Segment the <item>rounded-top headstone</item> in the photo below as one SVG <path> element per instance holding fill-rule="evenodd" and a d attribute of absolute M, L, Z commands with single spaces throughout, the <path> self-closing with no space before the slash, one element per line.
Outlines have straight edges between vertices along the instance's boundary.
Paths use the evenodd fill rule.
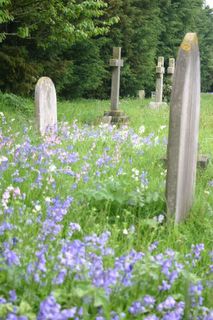
<path fill-rule="evenodd" d="M 41 134 L 44 135 L 47 131 L 48 130 L 57 130 L 57 105 L 56 92 L 55 87 L 51 79 L 47 77 L 41 77 L 38 81 L 35 88 L 35 95 L 36 115 L 36 119 L 37 127 Z"/>

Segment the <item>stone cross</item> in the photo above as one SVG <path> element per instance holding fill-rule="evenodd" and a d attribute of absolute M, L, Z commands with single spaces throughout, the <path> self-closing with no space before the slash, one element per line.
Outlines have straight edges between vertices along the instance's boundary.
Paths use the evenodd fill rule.
<path fill-rule="evenodd" d="M 119 109 L 119 102 L 120 82 L 120 70 L 123 65 L 123 61 L 121 58 L 121 48 L 119 47 L 114 47 L 113 50 L 113 59 L 110 59 L 110 66 L 113 67 L 112 75 L 111 90 L 111 109 L 109 112 L 105 112 L 104 117 L 104 122 L 111 123 L 124 123 L 128 122 L 128 117 L 120 110 Z"/>
<path fill-rule="evenodd" d="M 173 58 L 169 58 L 169 65 L 167 69 L 167 73 L 170 79 L 171 84 L 173 80 L 174 70 L 175 72 L 175 59 Z"/>
<path fill-rule="evenodd" d="M 154 109 L 156 109 L 164 105 L 168 105 L 162 101 L 163 95 L 163 77 L 165 72 L 164 63 L 164 57 L 158 57 L 158 62 L 156 68 L 156 87 L 155 96 L 155 100 L 154 102 L 150 102 L 149 107 L 149 108 Z"/>
<path fill-rule="evenodd" d="M 196 170 L 198 143 L 200 108 L 200 59 L 197 35 L 194 33 L 187 33 L 179 49 L 173 83 L 171 102 L 168 145 L 167 152 L 167 157 L 168 161 L 167 168 L 166 194 L 168 215 L 174 215 L 176 224 L 186 217 L 192 205 L 193 201 L 196 177 Z"/>
<path fill-rule="evenodd" d="M 119 108 L 119 101 L 120 83 L 120 68 L 123 67 L 123 61 L 121 58 L 121 48 L 119 47 L 114 47 L 113 50 L 113 59 L 110 59 L 110 66 L 113 67 L 112 75 L 111 90 L 111 110 L 118 110 Z"/>
<path fill-rule="evenodd" d="M 47 77 L 41 77 L 38 81 L 35 88 L 35 95 L 36 115 L 36 119 L 37 127 L 41 134 L 44 135 L 48 129 L 53 130 L 57 130 L 57 105 L 56 92 L 55 87 L 51 79 Z"/>
<path fill-rule="evenodd" d="M 156 97 L 156 103 L 162 103 L 163 91 L 163 76 L 165 72 L 164 63 L 164 57 L 159 57 L 158 60 L 158 65 L 156 67 L 156 76 L 157 74 L 156 83 L 156 94 L 155 99 Z"/>

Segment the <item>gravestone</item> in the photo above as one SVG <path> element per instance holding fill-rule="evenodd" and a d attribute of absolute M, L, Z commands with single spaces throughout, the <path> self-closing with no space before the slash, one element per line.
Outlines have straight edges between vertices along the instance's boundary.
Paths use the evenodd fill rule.
<path fill-rule="evenodd" d="M 121 58 L 121 48 L 119 47 L 114 47 L 113 50 L 113 59 L 110 59 L 110 65 L 113 69 L 112 72 L 111 93 L 111 109 L 110 111 L 105 113 L 103 117 L 111 117 L 111 123 L 116 123 L 121 122 L 123 123 L 128 121 L 128 117 L 120 110 L 119 109 L 119 103 L 120 83 L 120 75 L 121 67 L 123 67 L 123 61 Z"/>
<path fill-rule="evenodd" d="M 145 90 L 139 90 L 138 93 L 138 98 L 142 100 L 145 98 Z"/>
<path fill-rule="evenodd" d="M 200 113 L 200 59 L 197 35 L 194 33 L 187 33 L 179 49 L 173 83 L 170 112 L 169 134 L 167 152 L 167 176 L 166 187 L 167 209 L 168 215 L 174 215 L 176 224 L 186 217 L 192 205 L 193 201 L 196 177 L 197 152 L 198 148 L 199 119 Z"/>
<path fill-rule="evenodd" d="M 107 125 L 111 124 L 112 118 L 112 116 L 104 116 L 102 119 L 102 124 L 109 124 Z"/>
<path fill-rule="evenodd" d="M 173 58 L 169 58 L 169 65 L 167 69 L 167 74 L 169 78 L 170 82 L 171 84 L 173 80 L 173 76 L 175 71 L 175 59 Z"/>
<path fill-rule="evenodd" d="M 47 131 L 48 130 L 56 131 L 57 129 L 57 105 L 56 92 L 55 87 L 51 79 L 47 77 L 41 77 L 38 81 L 35 88 L 35 94 L 36 116 L 36 121 L 37 127 L 41 134 L 44 135 Z"/>
<path fill-rule="evenodd" d="M 149 108 L 154 109 L 160 108 L 160 107 L 164 105 L 167 106 L 167 104 L 162 101 L 163 95 L 163 77 L 165 72 L 164 63 L 164 57 L 158 57 L 158 63 L 156 67 L 156 87 L 155 96 L 155 100 L 154 102 L 150 102 L 149 107 Z"/>
<path fill-rule="evenodd" d="M 155 100 L 156 93 L 157 92 L 153 91 L 151 93 L 151 99 L 154 100 Z"/>

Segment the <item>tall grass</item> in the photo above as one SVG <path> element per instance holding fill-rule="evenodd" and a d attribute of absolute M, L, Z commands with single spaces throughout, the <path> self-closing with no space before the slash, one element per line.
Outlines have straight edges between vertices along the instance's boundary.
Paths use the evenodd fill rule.
<path fill-rule="evenodd" d="M 0 195 L 0 239 L 1 243 L 0 264 L 0 319 L 25 319 L 18 317 L 24 316 L 29 319 L 127 319 L 212 319 L 210 309 L 213 308 L 211 252 L 213 248 L 213 168 L 211 159 L 206 170 L 198 168 L 195 199 L 193 207 L 187 220 L 176 227 L 173 220 L 166 219 L 165 190 L 165 182 L 166 170 L 161 159 L 166 154 L 169 108 L 154 110 L 147 109 L 148 100 L 127 99 L 121 101 L 121 108 L 130 118 L 130 124 L 119 128 L 99 124 L 104 112 L 109 109 L 109 102 L 93 100 L 59 101 L 58 106 L 59 131 L 57 135 L 51 135 L 41 138 L 35 130 L 34 119 L 33 102 L 14 96 L 0 96 L 1 127 L 0 172 L 1 176 Z M 213 148 L 212 109 L 213 97 L 207 94 L 202 96 L 199 148 L 200 152 L 212 156 Z M 11 298 L 15 293 L 18 298 Z"/>

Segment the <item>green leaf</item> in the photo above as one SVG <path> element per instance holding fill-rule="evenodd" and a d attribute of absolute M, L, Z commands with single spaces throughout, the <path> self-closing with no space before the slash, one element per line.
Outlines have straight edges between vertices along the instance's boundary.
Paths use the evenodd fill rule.
<path fill-rule="evenodd" d="M 83 296 L 87 295 L 93 291 L 93 288 L 92 288 L 90 283 L 80 283 L 82 284 L 78 284 L 77 288 L 76 288 L 73 290 L 75 295 L 80 298 L 85 297 Z"/>
<path fill-rule="evenodd" d="M 10 303 L 6 303 L 8 304 L 0 304 L 0 317 L 3 317 L 5 318 L 8 313 L 8 312 L 12 312 L 14 308 L 14 306 Z M 3 318 L 0 318 L 1 319 Z"/>
<path fill-rule="evenodd" d="M 104 296 L 104 292 L 97 291 L 99 292 L 95 292 L 94 299 L 94 307 L 103 307 L 107 305 L 108 301 L 105 295 Z"/>
<path fill-rule="evenodd" d="M 22 300 L 19 307 L 19 311 L 21 314 L 25 314 L 32 311 L 31 308 L 31 307 L 27 302 Z"/>
<path fill-rule="evenodd" d="M 19 29 L 18 27 L 17 35 L 22 38 L 25 38 L 29 36 L 29 28 L 27 27 L 20 27 Z"/>

